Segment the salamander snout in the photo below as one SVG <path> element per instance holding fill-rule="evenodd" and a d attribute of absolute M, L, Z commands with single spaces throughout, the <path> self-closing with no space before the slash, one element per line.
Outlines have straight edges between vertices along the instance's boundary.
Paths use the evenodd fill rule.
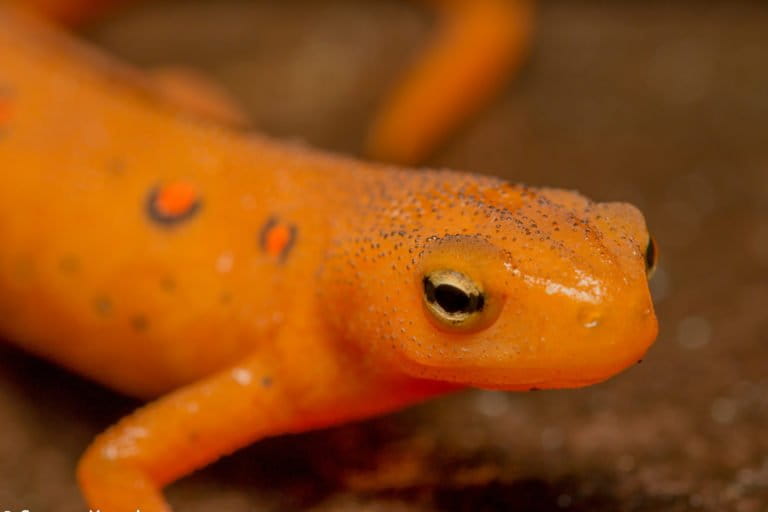
<path fill-rule="evenodd" d="M 351 313 L 332 324 L 345 338 L 358 341 L 364 349 L 382 351 L 398 370 L 416 377 L 487 388 L 520 389 L 582 386 L 603 380 L 636 362 L 657 336 L 657 324 L 646 278 L 655 268 L 658 252 L 639 210 L 626 203 L 596 203 L 572 191 L 518 187 L 503 183 L 468 180 L 462 185 L 457 174 L 434 174 L 441 185 L 397 203 L 387 225 L 373 234 L 366 232 L 336 246 L 337 256 L 329 259 L 323 289 L 334 291 L 323 303 L 346 304 Z M 354 268 L 354 279 L 349 279 L 348 270 Z"/>
<path fill-rule="evenodd" d="M 657 243 L 648 230 L 642 213 L 631 204 L 619 202 L 610 202 L 594 204 L 595 213 L 592 217 L 592 221 L 602 234 L 603 243 L 607 246 L 616 257 L 619 262 L 634 261 L 638 254 L 643 259 L 647 280 L 652 277 L 657 267 L 659 253 Z"/>

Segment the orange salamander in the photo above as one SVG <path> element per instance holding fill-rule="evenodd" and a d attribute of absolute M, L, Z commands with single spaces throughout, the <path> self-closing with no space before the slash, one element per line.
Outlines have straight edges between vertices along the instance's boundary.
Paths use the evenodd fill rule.
<path fill-rule="evenodd" d="M 199 118 L 158 98 L 130 72 L 36 20 L 0 7 L 0 335 L 9 342 L 123 393 L 152 401 L 98 436 L 81 459 L 77 475 L 88 504 L 102 512 L 169 512 L 162 487 L 226 454 L 265 437 L 308 430 L 381 414 L 465 386 L 511 390 L 585 386 L 608 378 L 640 359 L 657 335 L 657 324 L 646 279 L 656 254 L 640 211 L 625 203 L 595 203 L 574 192 L 514 185 L 495 178 L 450 171 L 413 171 L 346 158 L 238 131 Z"/>

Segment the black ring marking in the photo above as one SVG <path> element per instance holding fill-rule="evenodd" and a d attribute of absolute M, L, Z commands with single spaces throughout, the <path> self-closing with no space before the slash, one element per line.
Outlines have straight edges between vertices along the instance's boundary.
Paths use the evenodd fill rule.
<path fill-rule="evenodd" d="M 182 213 L 174 215 L 167 215 L 159 211 L 156 204 L 161 190 L 161 186 L 155 186 L 150 191 L 146 199 L 145 208 L 146 212 L 150 219 L 158 224 L 169 227 L 182 223 L 197 214 L 202 207 L 202 200 L 196 199 L 189 208 Z"/>
<path fill-rule="evenodd" d="M 280 263 L 284 263 L 293 247 L 295 246 L 298 230 L 296 225 L 281 222 L 278 217 L 273 215 L 267 221 L 260 231 L 259 236 L 259 245 L 261 250 L 269 254 L 267 243 L 267 239 L 271 230 L 280 224 L 284 224 L 289 231 L 289 238 L 285 246 L 281 249 L 280 253 L 277 257 Z"/>

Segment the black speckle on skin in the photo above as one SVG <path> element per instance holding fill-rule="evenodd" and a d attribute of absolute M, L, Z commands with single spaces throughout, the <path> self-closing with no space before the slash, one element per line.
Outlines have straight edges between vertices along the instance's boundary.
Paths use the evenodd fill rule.
<path fill-rule="evenodd" d="M 97 314 L 102 317 L 109 316 L 112 311 L 113 307 L 111 300 L 107 297 L 100 296 L 95 298 L 93 304 L 94 304 L 94 308 Z"/>
<path fill-rule="evenodd" d="M 161 279 L 160 284 L 161 289 L 169 293 L 171 293 L 175 291 L 177 287 L 177 282 L 172 276 L 166 276 Z"/>
<path fill-rule="evenodd" d="M 142 332 L 148 330 L 148 320 L 146 316 L 139 314 L 141 315 L 136 315 L 131 318 L 131 325 L 134 330 L 138 332 Z"/>
<path fill-rule="evenodd" d="M 72 255 L 65 255 L 60 259 L 59 264 L 59 269 L 62 273 L 69 274 L 73 274 L 78 273 L 81 267 L 81 264 L 79 260 L 76 256 Z"/>
<path fill-rule="evenodd" d="M 262 378 L 261 383 L 264 388 L 268 388 L 272 386 L 273 385 L 273 381 L 272 377 L 268 376 L 266 376 Z"/>
<path fill-rule="evenodd" d="M 106 168 L 108 173 L 115 176 L 119 176 L 123 175 L 126 167 L 125 161 L 121 158 L 117 157 L 108 162 Z"/>

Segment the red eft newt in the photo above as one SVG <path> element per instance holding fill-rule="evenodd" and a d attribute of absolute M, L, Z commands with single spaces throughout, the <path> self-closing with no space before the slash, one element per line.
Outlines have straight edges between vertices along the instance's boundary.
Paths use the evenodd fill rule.
<path fill-rule="evenodd" d="M 575 192 L 515 185 L 495 178 L 450 171 L 413 171 L 351 159 L 230 129 L 199 118 L 155 96 L 135 74 L 28 16 L 0 6 L 0 333 L 9 342 L 123 393 L 151 401 L 97 437 L 80 460 L 78 478 L 88 504 L 102 512 L 169 512 L 161 491 L 164 485 L 263 437 L 303 431 L 380 414 L 465 386 L 520 390 L 585 386 L 605 379 L 639 360 L 658 334 L 647 281 L 656 253 L 641 213 L 628 203 L 594 203 Z"/>

